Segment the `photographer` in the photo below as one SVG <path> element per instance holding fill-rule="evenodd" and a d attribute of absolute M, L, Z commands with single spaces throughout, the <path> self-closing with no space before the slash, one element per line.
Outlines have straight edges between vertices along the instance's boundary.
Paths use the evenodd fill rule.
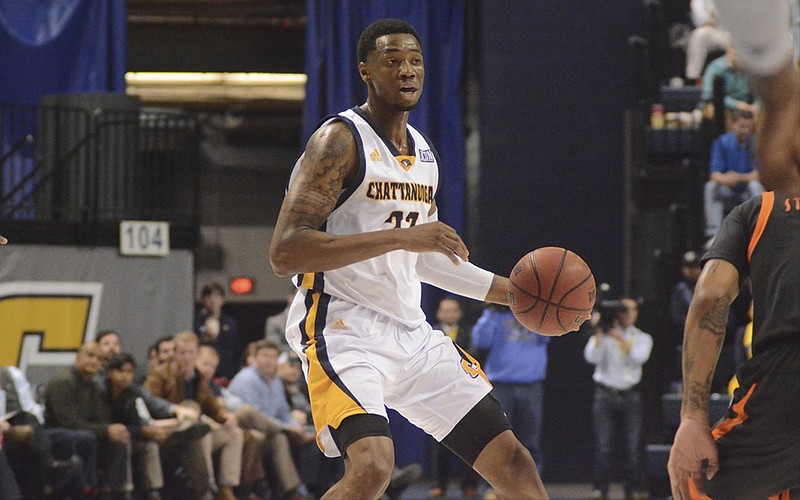
<path fill-rule="evenodd" d="M 588 340 L 584 352 L 584 359 L 595 366 L 593 377 L 595 384 L 593 410 L 593 426 L 595 437 L 595 459 L 593 499 L 606 499 L 610 480 L 615 428 L 621 429 L 627 457 L 625 488 L 627 498 L 634 500 L 648 498 L 645 469 L 641 451 L 642 437 L 642 411 L 640 394 L 637 387 L 642 377 L 642 365 L 649 359 L 653 343 L 652 337 L 634 326 L 638 315 L 638 303 L 629 297 L 616 301 L 603 300 L 598 308 L 599 318 L 594 335 Z"/>

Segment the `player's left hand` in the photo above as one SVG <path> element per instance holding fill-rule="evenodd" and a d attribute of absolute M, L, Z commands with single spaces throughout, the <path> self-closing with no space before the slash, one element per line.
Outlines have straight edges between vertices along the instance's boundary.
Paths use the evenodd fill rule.
<path fill-rule="evenodd" d="M 701 475 L 704 461 L 707 465 L 705 476 L 709 480 L 714 476 L 719 468 L 717 446 L 711 434 L 707 420 L 705 422 L 691 418 L 683 418 L 676 433 L 673 445 L 669 455 L 668 468 L 672 493 L 675 500 L 689 500 L 693 498 L 689 485 L 691 479 L 696 489 L 695 494 L 704 492 Z"/>
<path fill-rule="evenodd" d="M 0 245 L 4 245 L 8 243 L 8 239 L 1 235 L 0 236 Z"/>

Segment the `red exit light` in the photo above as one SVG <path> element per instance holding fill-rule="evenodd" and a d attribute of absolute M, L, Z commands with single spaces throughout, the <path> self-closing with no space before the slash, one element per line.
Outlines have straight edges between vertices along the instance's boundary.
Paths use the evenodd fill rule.
<path fill-rule="evenodd" d="M 238 277 L 231 279 L 229 286 L 230 290 L 233 295 L 248 295 L 253 293 L 254 287 L 254 280 L 249 277 Z"/>

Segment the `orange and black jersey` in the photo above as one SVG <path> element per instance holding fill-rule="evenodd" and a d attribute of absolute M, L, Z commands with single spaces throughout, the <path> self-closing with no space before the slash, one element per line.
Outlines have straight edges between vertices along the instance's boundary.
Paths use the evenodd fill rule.
<path fill-rule="evenodd" d="M 765 192 L 760 196 L 751 198 L 738 206 L 727 216 L 709 251 L 703 256 L 702 264 L 711 259 L 722 259 L 730 262 L 738 269 L 741 283 L 750 276 L 754 303 L 753 353 L 773 342 L 800 341 L 800 197 L 786 195 L 776 192 Z"/>

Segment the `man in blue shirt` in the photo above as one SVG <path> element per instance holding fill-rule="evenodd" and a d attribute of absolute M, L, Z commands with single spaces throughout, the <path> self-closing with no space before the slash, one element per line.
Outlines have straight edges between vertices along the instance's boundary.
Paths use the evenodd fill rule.
<path fill-rule="evenodd" d="M 726 213 L 730 212 L 734 207 L 752 196 L 758 196 L 763 192 L 754 158 L 754 117 L 748 112 L 734 112 L 731 131 L 718 137 L 713 144 L 710 165 L 710 177 L 705 186 L 704 198 L 706 222 L 706 236 L 710 238 L 716 234 Z"/>
<path fill-rule="evenodd" d="M 539 471 L 543 471 L 543 459 L 541 447 L 541 433 L 543 413 L 544 385 L 547 368 L 547 348 L 550 338 L 527 330 L 517 322 L 510 310 L 505 306 L 493 305 L 486 308 L 471 331 L 471 338 L 474 349 L 486 352 L 485 372 L 493 386 L 492 395 L 499 401 L 514 429 L 514 432 L 531 453 Z"/>
<path fill-rule="evenodd" d="M 293 442 L 305 444 L 313 439 L 314 433 L 307 430 L 292 414 L 285 392 L 283 382 L 277 373 L 278 369 L 279 348 L 275 343 L 265 340 L 256 341 L 254 356 L 254 365 L 246 367 L 239 371 L 233 379 L 228 387 L 231 392 L 279 425 L 283 431 L 287 432 Z"/>

